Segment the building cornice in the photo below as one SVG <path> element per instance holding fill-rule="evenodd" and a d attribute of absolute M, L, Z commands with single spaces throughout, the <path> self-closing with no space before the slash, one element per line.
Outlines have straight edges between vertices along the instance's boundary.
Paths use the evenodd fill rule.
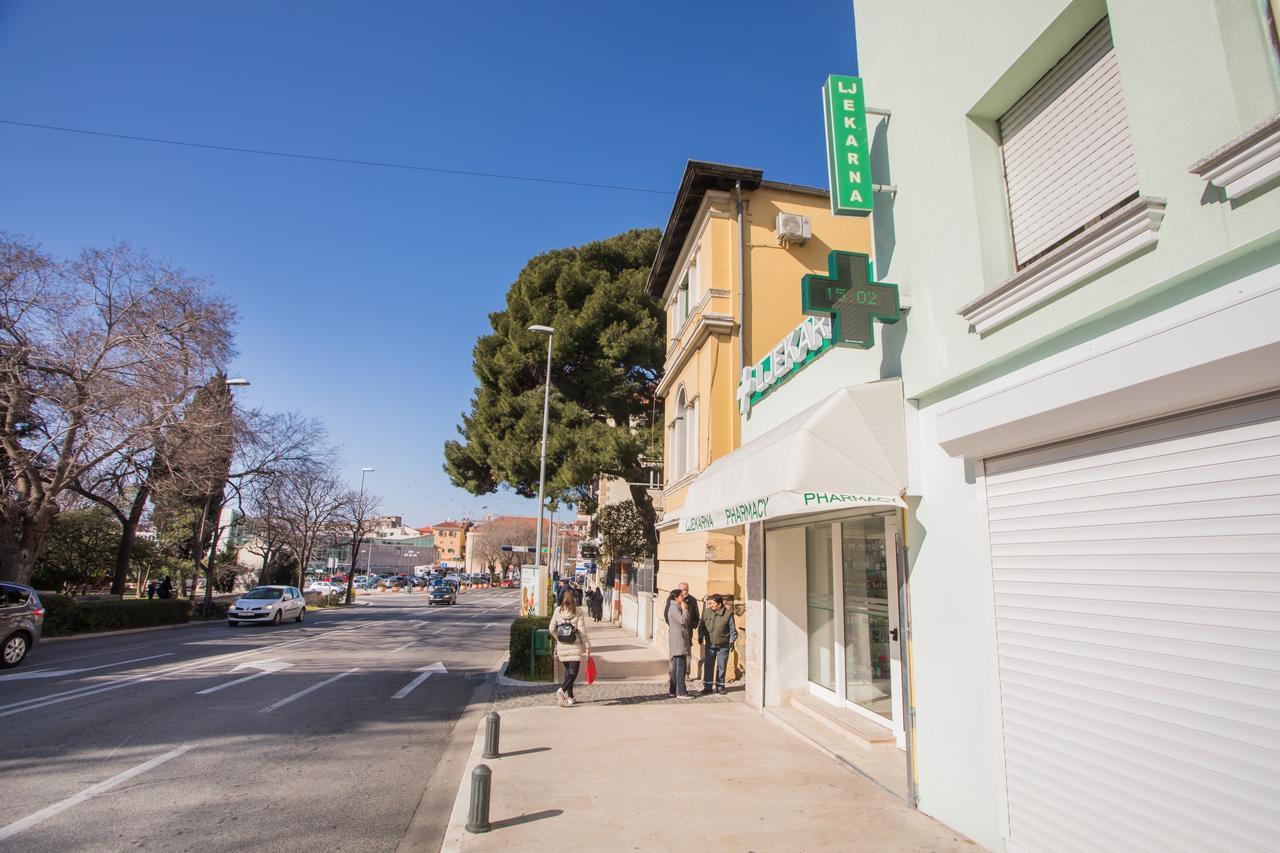
<path fill-rule="evenodd" d="M 701 313 L 697 315 L 693 332 L 689 334 L 684 344 L 664 363 L 664 374 L 657 387 L 656 393 L 659 398 L 664 398 L 682 369 L 694 352 L 698 350 L 706 340 L 715 334 L 733 335 L 737 328 L 737 321 L 730 315 L 715 313 Z"/>
<path fill-rule="evenodd" d="M 1235 200 L 1280 175 L 1280 112 L 1194 163 L 1189 169 L 1191 173 L 1222 189 L 1227 199 Z"/>
<path fill-rule="evenodd" d="M 1166 206 L 1165 199 L 1140 196 L 1033 262 L 1003 282 L 960 308 L 957 313 L 970 323 L 971 331 L 983 335 L 1020 317 L 1061 294 L 1155 244 Z"/>

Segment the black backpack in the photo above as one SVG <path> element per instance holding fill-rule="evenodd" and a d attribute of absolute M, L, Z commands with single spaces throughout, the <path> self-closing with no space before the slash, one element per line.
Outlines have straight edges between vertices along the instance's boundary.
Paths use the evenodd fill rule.
<path fill-rule="evenodd" d="M 556 626 L 554 632 L 557 641 L 563 643 L 575 643 L 577 639 L 578 633 L 576 628 L 572 622 L 568 621 L 561 621 Z"/>

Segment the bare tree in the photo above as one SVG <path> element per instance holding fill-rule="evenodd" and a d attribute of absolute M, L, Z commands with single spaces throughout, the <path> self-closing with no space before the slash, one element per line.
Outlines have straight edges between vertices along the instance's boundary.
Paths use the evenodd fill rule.
<path fill-rule="evenodd" d="M 344 495 L 335 519 L 335 527 L 345 535 L 350 552 L 350 568 L 347 574 L 346 595 L 345 600 L 348 605 L 354 601 L 354 575 L 360 550 L 366 539 L 376 530 L 381 499 L 361 489 L 348 491 Z"/>
<path fill-rule="evenodd" d="M 30 244 L 0 233 L 0 486 L 0 579 L 27 582 L 49 525 L 61 508 L 60 500 L 93 470 L 131 448 L 144 447 L 164 424 L 171 423 L 196 390 L 232 355 L 233 308 L 209 292 L 207 283 L 120 243 L 103 250 L 87 249 L 74 261 L 60 264 Z"/>
<path fill-rule="evenodd" d="M 127 448 L 94 469 L 85 473 L 72 487 L 77 493 L 110 511 L 121 525 L 120 539 L 116 551 L 111 587 L 111 594 L 123 595 L 129 574 L 130 562 L 138 527 L 143 517 L 151 492 L 149 476 L 154 454 L 154 445 L 142 449 Z"/>
<path fill-rule="evenodd" d="M 321 422 L 295 413 L 271 414 L 255 409 L 234 412 L 235 450 L 230 472 L 220 493 L 222 497 L 212 514 L 214 527 L 204 566 L 206 575 L 205 608 L 211 604 L 217 545 L 226 526 L 221 523 L 224 505 L 234 505 L 240 518 L 244 519 L 246 496 L 251 502 L 258 498 L 267 509 L 268 519 L 275 511 L 276 517 L 262 530 L 270 544 L 288 542 L 288 528 L 273 522 L 288 517 L 288 508 L 276 499 L 287 493 L 290 474 L 309 469 L 324 470 L 333 466 L 336 454 Z M 262 565 L 265 572 L 270 554 L 269 545 Z"/>
<path fill-rule="evenodd" d="M 278 514 L 283 541 L 298 561 L 297 585 L 301 587 L 307 567 L 321 538 L 331 533 L 333 524 L 341 508 L 345 490 L 330 465 L 305 462 L 290 467 L 278 476 Z"/>
<path fill-rule="evenodd" d="M 506 570 L 524 563 L 526 554 L 502 550 L 502 545 L 519 546 L 533 546 L 536 542 L 536 520 L 514 517 L 499 517 L 482 523 L 478 528 L 469 546 L 488 572 L 499 566 Z"/>

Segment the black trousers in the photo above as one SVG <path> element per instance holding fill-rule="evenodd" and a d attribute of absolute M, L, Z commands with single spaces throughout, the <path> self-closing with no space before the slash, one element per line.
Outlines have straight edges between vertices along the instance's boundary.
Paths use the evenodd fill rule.
<path fill-rule="evenodd" d="M 671 657 L 669 676 L 669 694 L 678 696 L 686 694 L 685 680 L 688 669 L 688 655 L 677 655 Z"/>
<path fill-rule="evenodd" d="M 568 697 L 573 698 L 574 696 L 573 690 L 576 679 L 578 677 L 581 661 L 562 661 L 565 673 L 564 678 L 561 688 Z"/>

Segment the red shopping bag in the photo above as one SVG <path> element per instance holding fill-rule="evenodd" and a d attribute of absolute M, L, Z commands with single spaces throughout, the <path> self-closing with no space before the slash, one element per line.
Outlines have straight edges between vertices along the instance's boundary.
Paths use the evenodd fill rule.
<path fill-rule="evenodd" d="M 591 686 L 597 678 L 597 669 L 593 657 L 588 656 L 586 662 L 586 683 Z"/>

